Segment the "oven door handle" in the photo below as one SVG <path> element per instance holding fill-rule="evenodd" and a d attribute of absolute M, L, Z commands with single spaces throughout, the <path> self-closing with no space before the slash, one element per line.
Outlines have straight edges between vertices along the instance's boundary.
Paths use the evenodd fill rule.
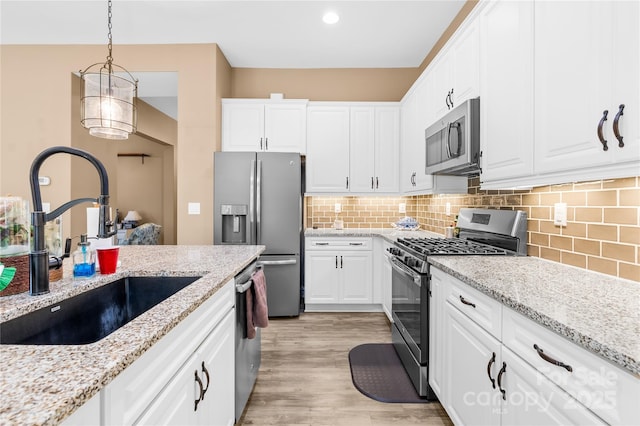
<path fill-rule="evenodd" d="M 411 279 L 416 285 L 421 286 L 421 279 L 419 275 L 396 259 L 397 258 L 391 258 L 391 267 L 401 274 Z"/>

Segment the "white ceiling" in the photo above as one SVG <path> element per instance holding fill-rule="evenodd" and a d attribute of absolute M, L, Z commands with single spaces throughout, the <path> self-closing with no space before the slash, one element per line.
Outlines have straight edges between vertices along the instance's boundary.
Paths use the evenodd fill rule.
<path fill-rule="evenodd" d="M 112 15 L 114 58 L 117 64 L 117 44 L 130 44 L 217 43 L 232 67 L 261 68 L 387 68 L 419 66 L 437 40 L 463 5 L 466 0 L 318 1 L 307 0 L 261 1 L 235 0 L 231 1 L 159 0 L 151 1 L 113 0 Z M 107 44 L 107 0 L 83 0 L 60 1 L 0 0 L 0 44 L 103 44 Z M 340 21 L 332 26 L 322 23 L 322 14 L 330 10 L 339 13 Z M 152 83 L 140 78 L 140 98 L 144 97 L 144 87 Z M 166 97 L 170 95 L 156 93 L 155 97 Z"/>

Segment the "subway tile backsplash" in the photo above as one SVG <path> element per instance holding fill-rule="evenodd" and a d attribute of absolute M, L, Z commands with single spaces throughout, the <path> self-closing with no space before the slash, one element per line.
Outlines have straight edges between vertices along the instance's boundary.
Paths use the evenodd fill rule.
<path fill-rule="evenodd" d="M 479 178 L 470 178 L 468 194 L 458 194 L 386 197 L 306 197 L 305 202 L 305 227 L 331 228 L 336 218 L 344 220 L 344 228 L 390 228 L 392 223 L 405 216 L 411 216 L 418 220 L 422 229 L 443 234 L 445 227 L 453 223 L 460 207 L 473 207 L 525 210 L 528 216 L 528 254 L 546 259 L 640 282 L 640 177 L 537 187 L 529 190 L 479 190 Z M 567 203 L 567 227 L 560 227 L 553 224 L 553 214 L 554 204 L 560 202 Z M 342 205 L 342 213 L 334 213 L 335 202 Z M 445 214 L 446 202 L 451 204 L 451 216 Z M 399 213 L 400 203 L 406 203 L 406 213 Z"/>

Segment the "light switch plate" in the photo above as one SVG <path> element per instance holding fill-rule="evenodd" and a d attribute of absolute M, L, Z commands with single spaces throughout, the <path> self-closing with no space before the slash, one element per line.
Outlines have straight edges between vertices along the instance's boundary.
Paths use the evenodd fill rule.
<path fill-rule="evenodd" d="M 399 203 L 399 213 L 406 213 L 406 203 Z"/>
<path fill-rule="evenodd" d="M 445 207 L 445 212 L 446 216 L 450 216 L 451 214 L 451 204 L 450 202 L 446 202 Z"/>
<path fill-rule="evenodd" d="M 559 226 L 567 226 L 567 203 L 554 203 L 554 225 Z"/>
<path fill-rule="evenodd" d="M 188 214 L 191 215 L 199 215 L 200 213 L 200 203 L 194 202 L 189 202 L 188 205 Z"/>

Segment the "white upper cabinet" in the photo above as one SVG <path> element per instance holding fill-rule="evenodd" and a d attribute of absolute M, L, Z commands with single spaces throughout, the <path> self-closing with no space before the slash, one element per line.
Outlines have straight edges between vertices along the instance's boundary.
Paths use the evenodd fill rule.
<path fill-rule="evenodd" d="M 349 190 L 359 192 L 373 192 L 375 187 L 375 152 L 374 148 L 375 122 L 375 113 L 373 107 L 352 107 L 350 110 L 350 131 L 349 152 L 350 164 L 349 169 L 351 181 Z"/>
<path fill-rule="evenodd" d="M 303 154 L 306 152 L 306 100 L 284 100 L 272 101 L 260 99 L 222 99 L 222 151 L 260 151 L 283 152 L 299 152 Z"/>
<path fill-rule="evenodd" d="M 427 125 L 440 118 L 452 109 L 468 99 L 477 97 L 479 93 L 479 44 L 478 25 L 475 20 L 469 20 L 453 37 L 426 71 L 432 76 L 433 90 L 430 99 L 435 116 Z"/>
<path fill-rule="evenodd" d="M 348 106 L 309 106 L 307 112 L 308 116 L 306 172 L 306 192 L 332 193 L 349 192 L 349 153 L 350 111 Z"/>
<path fill-rule="evenodd" d="M 639 2 L 578 1 L 535 2 L 535 173 L 557 173 L 568 178 L 587 179 L 626 176 L 624 169 L 637 176 L 640 147 L 638 130 L 640 114 L 640 71 Z M 602 173 L 588 168 L 616 164 L 615 169 L 608 169 Z M 616 126 L 625 146 L 620 148 L 614 134 Z M 624 114 L 619 116 L 620 105 L 624 105 Z"/>
<path fill-rule="evenodd" d="M 399 193 L 400 114 L 398 104 L 333 103 L 314 102 L 308 109 L 308 116 L 306 192 L 311 193 L 348 193 L 355 194 L 378 193 L 395 194 Z"/>
<path fill-rule="evenodd" d="M 483 184 L 492 181 L 524 176 L 531 176 L 533 172 L 533 149 L 534 143 L 533 118 L 533 2 L 517 2 L 502 1 L 489 3 L 483 10 L 479 18 L 480 28 L 481 73 L 480 94 L 482 170 L 480 179 Z"/>
<path fill-rule="evenodd" d="M 483 189 L 535 186 L 588 180 L 636 176 L 640 167 L 640 44 L 640 5 L 637 1 L 623 2 L 586 1 L 520 2 L 497 1 L 486 2 L 480 18 L 482 167 L 481 184 Z"/>

